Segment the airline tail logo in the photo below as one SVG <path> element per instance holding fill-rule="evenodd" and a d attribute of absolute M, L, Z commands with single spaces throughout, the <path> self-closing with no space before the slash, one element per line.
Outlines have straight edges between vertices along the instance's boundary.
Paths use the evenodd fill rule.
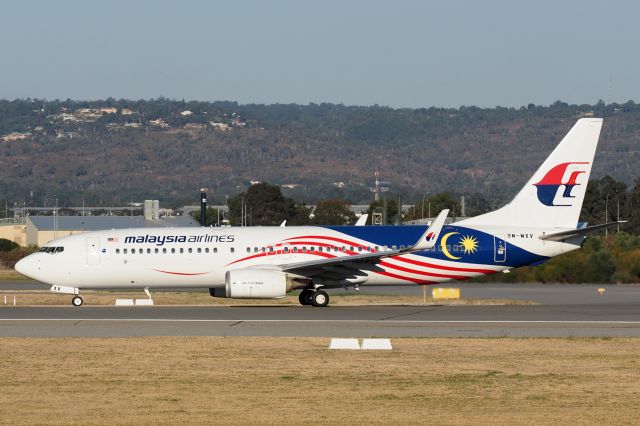
<path fill-rule="evenodd" d="M 565 204 L 571 199 L 576 197 L 572 195 L 573 188 L 578 185 L 577 180 L 580 175 L 587 172 L 586 167 L 581 167 L 586 170 L 576 170 L 572 171 L 565 183 L 562 180 L 569 166 L 574 165 L 588 165 L 588 162 L 565 162 L 557 165 L 550 169 L 539 182 L 534 184 L 537 189 L 537 196 L 540 202 L 547 206 L 571 206 L 571 203 Z M 559 204 L 554 203 L 557 197 L 559 186 L 564 186 L 564 190 L 560 198 Z"/>

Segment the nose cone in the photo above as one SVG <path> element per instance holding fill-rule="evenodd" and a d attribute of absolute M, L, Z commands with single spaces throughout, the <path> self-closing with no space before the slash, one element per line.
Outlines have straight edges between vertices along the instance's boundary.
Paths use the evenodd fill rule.
<path fill-rule="evenodd" d="M 29 255 L 22 259 L 17 262 L 15 266 L 15 270 L 19 273 L 33 279 L 35 279 L 34 275 L 36 275 L 39 268 L 38 267 L 37 263 L 34 258 L 34 255 Z"/>

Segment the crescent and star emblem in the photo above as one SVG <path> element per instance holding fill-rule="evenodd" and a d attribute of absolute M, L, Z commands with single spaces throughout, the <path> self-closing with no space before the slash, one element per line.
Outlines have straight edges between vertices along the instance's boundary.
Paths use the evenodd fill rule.
<path fill-rule="evenodd" d="M 476 238 L 472 236 L 463 236 L 459 241 L 459 245 L 461 243 L 464 254 L 471 254 L 475 253 L 478 249 L 478 242 Z M 455 256 L 448 250 L 447 246 L 447 242 L 448 238 L 454 235 L 459 235 L 459 232 L 449 232 L 443 236 L 440 243 L 443 254 L 448 258 L 455 260 L 461 259 L 461 257 Z"/>

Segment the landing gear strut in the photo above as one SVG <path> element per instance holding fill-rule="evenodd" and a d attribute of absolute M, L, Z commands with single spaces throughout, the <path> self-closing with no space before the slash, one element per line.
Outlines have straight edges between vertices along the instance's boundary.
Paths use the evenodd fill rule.
<path fill-rule="evenodd" d="M 317 290 L 305 289 L 300 293 L 299 297 L 299 301 L 301 305 L 311 305 L 317 307 L 324 307 L 328 305 L 329 301 L 329 295 L 325 292 L 321 290 Z"/>
<path fill-rule="evenodd" d="M 75 306 L 81 306 L 83 303 L 83 299 L 81 296 L 77 295 L 72 298 L 72 305 Z"/>

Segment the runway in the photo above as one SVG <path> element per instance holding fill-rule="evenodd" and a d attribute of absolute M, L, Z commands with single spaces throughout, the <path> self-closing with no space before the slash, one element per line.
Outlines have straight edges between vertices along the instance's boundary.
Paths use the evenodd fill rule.
<path fill-rule="evenodd" d="M 3 307 L 0 311 L 0 336 L 61 337 L 189 336 L 314 336 L 337 337 L 499 337 L 640 336 L 640 305 L 631 303 L 592 305 L 483 306 L 372 306 L 315 308 L 298 306 L 258 307 L 254 306 L 232 307 L 183 307 Z"/>
<path fill-rule="evenodd" d="M 571 284 L 524 284 L 518 283 L 512 284 L 455 282 L 444 284 L 440 287 L 456 287 L 461 289 L 462 297 L 468 299 L 500 299 L 528 301 L 549 305 L 568 305 L 624 303 L 636 303 L 640 307 L 640 286 L 627 284 L 623 285 Z M 361 287 L 361 293 L 366 294 L 400 295 L 405 296 L 416 296 L 416 300 L 421 300 L 423 290 L 422 286 L 413 285 L 409 286 L 393 286 Z M 20 281 L 0 281 L 0 291 L 20 291 L 25 290 L 48 291 L 50 286 L 30 280 Z M 341 288 L 328 291 L 332 294 L 346 293 Z M 598 292 L 598 288 L 605 288 L 606 292 L 604 296 Z M 195 291 L 206 292 L 206 289 L 190 289 Z M 137 291 L 139 297 L 144 297 L 142 291 Z M 184 291 L 189 289 L 172 289 L 172 291 Z M 353 289 L 345 291 L 353 294 Z M 426 290 L 431 292 L 431 285 Z"/>

